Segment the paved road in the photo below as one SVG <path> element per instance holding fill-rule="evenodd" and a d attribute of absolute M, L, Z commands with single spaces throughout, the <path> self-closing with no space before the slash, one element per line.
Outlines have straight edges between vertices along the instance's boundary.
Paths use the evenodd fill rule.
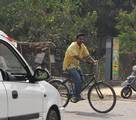
<path fill-rule="evenodd" d="M 115 108 L 110 112 L 106 114 L 103 114 L 97 113 L 90 107 L 88 102 L 87 100 L 81 101 L 77 103 L 71 103 L 65 108 L 64 119 L 65 120 L 136 120 L 136 96 L 135 94 L 133 98 L 132 96 L 132 98 L 128 100 L 124 100 L 124 99 L 119 97 L 117 100 L 117 102 Z M 116 90 L 118 95 L 120 94 L 120 87 L 119 89 L 117 88 Z"/>
<path fill-rule="evenodd" d="M 106 114 L 103 114 L 97 113 L 91 109 L 91 107 L 89 105 L 87 100 L 74 104 L 75 103 L 71 103 L 66 107 L 64 115 L 64 120 L 136 120 L 136 101 L 133 100 L 129 101 L 131 100 L 128 101 L 124 100 L 118 100 L 116 105 L 114 109 L 110 112 Z"/>

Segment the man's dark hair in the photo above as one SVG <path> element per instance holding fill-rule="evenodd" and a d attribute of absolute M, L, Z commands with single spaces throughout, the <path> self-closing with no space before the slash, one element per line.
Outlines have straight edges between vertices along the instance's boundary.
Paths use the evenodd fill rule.
<path fill-rule="evenodd" d="M 76 37 L 77 40 L 80 36 L 85 36 L 85 34 L 83 33 L 78 33 Z"/>

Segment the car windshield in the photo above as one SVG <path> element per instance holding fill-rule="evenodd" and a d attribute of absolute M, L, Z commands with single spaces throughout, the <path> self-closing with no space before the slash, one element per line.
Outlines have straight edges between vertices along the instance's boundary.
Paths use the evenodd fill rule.
<path fill-rule="evenodd" d="M 6 46 L 4 44 L 0 43 L 0 68 L 13 74 L 26 74 L 26 71 L 20 62 L 10 49 Z"/>

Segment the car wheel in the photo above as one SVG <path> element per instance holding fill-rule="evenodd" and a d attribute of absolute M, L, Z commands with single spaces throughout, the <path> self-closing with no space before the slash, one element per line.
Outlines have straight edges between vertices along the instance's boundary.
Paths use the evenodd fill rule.
<path fill-rule="evenodd" d="M 48 113 L 47 118 L 46 120 L 59 120 L 59 116 L 57 112 L 58 111 L 53 110 L 55 109 L 50 109 Z"/>

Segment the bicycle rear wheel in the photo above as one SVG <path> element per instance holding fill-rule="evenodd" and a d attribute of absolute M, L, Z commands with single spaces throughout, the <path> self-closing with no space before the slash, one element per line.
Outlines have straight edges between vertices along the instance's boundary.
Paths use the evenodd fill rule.
<path fill-rule="evenodd" d="M 53 80 L 49 83 L 51 84 L 57 89 L 60 94 L 61 98 L 61 102 L 63 107 L 66 107 L 69 102 L 70 96 L 69 91 L 66 85 L 62 82 L 58 80 Z"/>
<path fill-rule="evenodd" d="M 90 105 L 96 112 L 103 113 L 107 113 L 111 111 L 114 107 L 116 103 L 116 95 L 114 89 L 109 85 L 107 83 L 99 82 L 100 83 L 96 83 L 91 87 L 90 88 L 88 92 L 88 100 Z"/>

